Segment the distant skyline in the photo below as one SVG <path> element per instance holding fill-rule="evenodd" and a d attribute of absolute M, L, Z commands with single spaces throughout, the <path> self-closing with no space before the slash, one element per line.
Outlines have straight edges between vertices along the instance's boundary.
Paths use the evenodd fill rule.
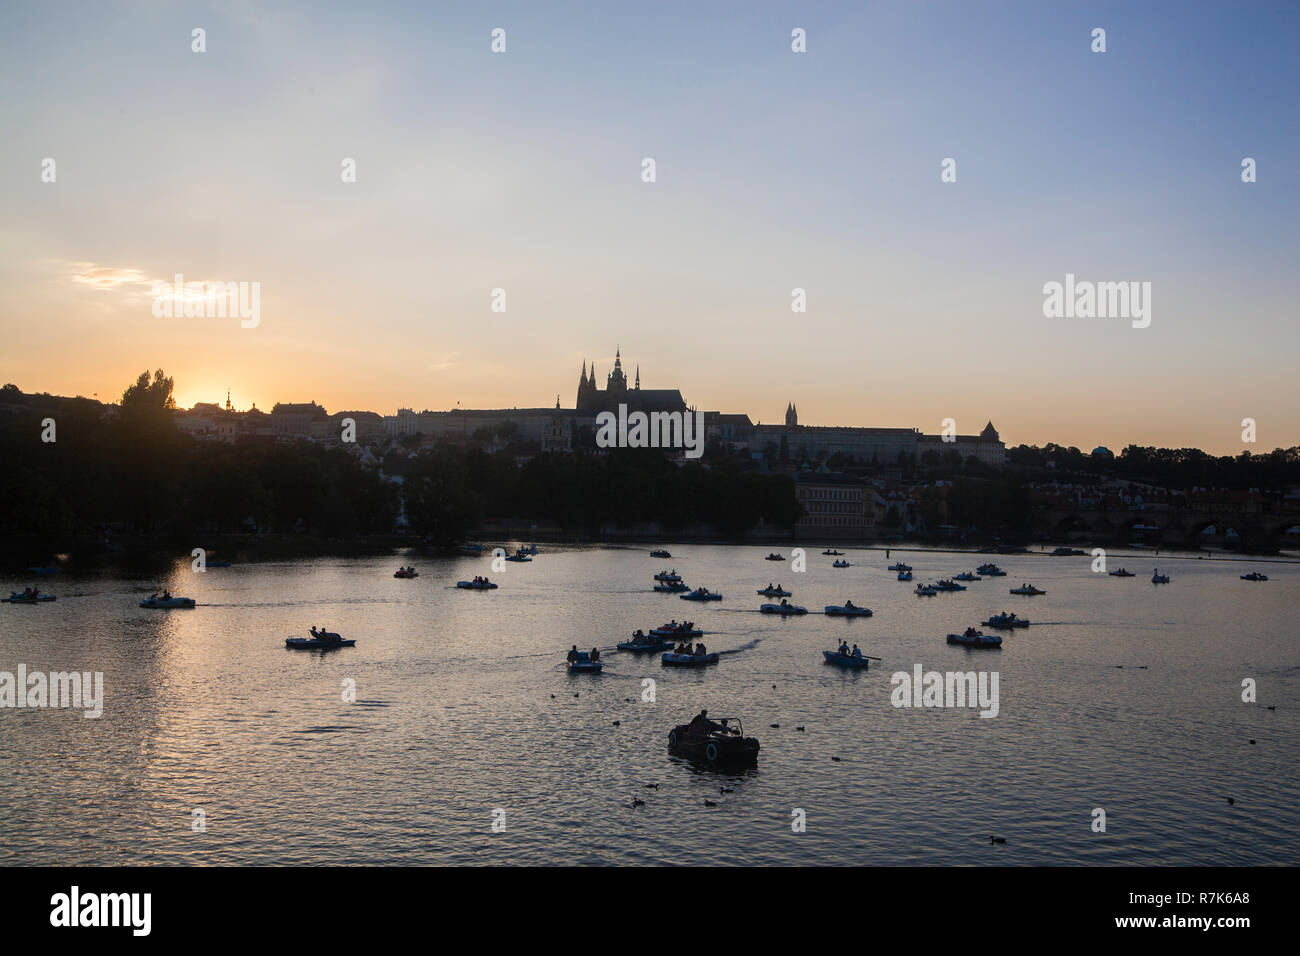
<path fill-rule="evenodd" d="M 115 400 L 145 367 L 175 377 L 177 402 L 318 402 L 332 410 L 417 408 L 570 406 L 584 359 L 608 375 L 616 345 L 647 388 L 679 388 L 690 404 L 777 424 L 793 400 L 802 424 L 916 427 L 935 433 L 947 417 L 966 435 L 993 421 L 1007 444 L 1196 446 L 1220 455 L 1300 444 L 1295 365 L 1300 343 L 1300 195 L 1294 185 L 1300 150 L 1300 5 L 1292 3 L 718 3 L 588 8 L 576 3 L 307 5 L 240 2 L 182 5 L 111 3 L 0 6 L 0 303 L 5 338 L 0 378 L 24 389 Z M 1070 274 L 1089 280 L 1151 282 L 1152 323 L 1043 317 L 1043 286 Z M 155 318 L 150 288 L 179 272 L 191 280 L 261 283 L 261 320 Z M 807 314 L 791 313 L 791 289 L 806 289 Z M 1240 421 L 1256 419 L 1258 442 L 1242 444 Z M 807 31 L 807 53 L 790 52 L 792 29 Z M 940 183 L 941 161 L 956 159 L 957 182 Z M 655 158 L 657 182 L 641 182 L 642 158 Z M 1106 29 L 1107 52 L 1090 51 L 1093 28 Z M 1241 182 L 1243 158 L 1256 160 L 1258 182 Z M 206 53 L 190 52 L 193 28 L 206 30 Z M 492 29 L 506 30 L 506 53 L 491 53 Z M 344 159 L 356 159 L 356 183 L 340 181 Z M 490 311 L 496 288 L 506 290 L 507 312 Z M 56 182 L 41 182 L 44 159 L 56 161 Z"/>

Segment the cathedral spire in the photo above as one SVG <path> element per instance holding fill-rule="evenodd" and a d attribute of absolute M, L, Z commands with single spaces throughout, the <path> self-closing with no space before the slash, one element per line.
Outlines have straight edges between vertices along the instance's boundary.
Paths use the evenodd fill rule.
<path fill-rule="evenodd" d="M 639 363 L 636 368 L 635 383 L 635 389 L 640 390 Z"/>

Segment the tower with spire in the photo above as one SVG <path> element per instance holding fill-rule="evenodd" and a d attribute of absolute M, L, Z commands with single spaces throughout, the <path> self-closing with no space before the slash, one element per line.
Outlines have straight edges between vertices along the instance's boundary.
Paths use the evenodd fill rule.
<path fill-rule="evenodd" d="M 788 427 L 795 427 L 798 425 L 797 416 L 797 409 L 791 401 L 788 405 L 785 417 L 785 425 Z"/>

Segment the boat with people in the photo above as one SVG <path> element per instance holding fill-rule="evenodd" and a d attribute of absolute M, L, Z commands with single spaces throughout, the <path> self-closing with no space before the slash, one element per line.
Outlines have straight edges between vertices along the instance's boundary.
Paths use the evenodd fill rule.
<path fill-rule="evenodd" d="M 937 588 L 932 585 L 924 584 L 918 584 L 914 590 L 914 593 L 918 596 L 936 596 L 938 592 Z"/>
<path fill-rule="evenodd" d="M 310 638 L 294 637 L 286 638 L 286 647 L 294 649 L 325 649 L 355 646 L 356 639 L 344 639 L 337 633 L 324 630 L 314 626 L 309 629 Z"/>
<path fill-rule="evenodd" d="M 1135 573 L 1127 571 L 1126 569 L 1121 567 L 1115 570 L 1108 572 L 1108 576 L 1121 577 L 1136 577 Z"/>
<path fill-rule="evenodd" d="M 835 560 L 832 565 L 833 568 L 847 568 L 851 566 L 851 564 L 845 560 Z"/>
<path fill-rule="evenodd" d="M 824 613 L 828 616 L 857 617 L 871 617 L 873 612 L 868 608 L 859 606 L 848 600 L 842 605 L 830 605 L 824 606 Z"/>
<path fill-rule="evenodd" d="M 678 593 L 692 590 L 683 581 L 656 584 L 653 588 L 654 592 L 667 593 Z"/>
<path fill-rule="evenodd" d="M 784 590 L 781 586 L 774 586 L 771 584 L 766 588 L 755 591 L 759 596 L 776 597 L 787 597 L 792 596 L 792 592 Z"/>
<path fill-rule="evenodd" d="M 460 589 L 479 590 L 486 590 L 497 589 L 498 585 L 487 578 L 483 576 L 476 576 L 471 580 L 467 581 L 463 580 L 457 582 L 456 587 Z"/>
<path fill-rule="evenodd" d="M 1170 583 L 1170 577 L 1159 573 L 1158 568 L 1153 570 L 1153 574 L 1151 578 L 1151 584 L 1161 584 Z"/>
<path fill-rule="evenodd" d="M 835 549 L 827 549 L 822 552 L 823 555 L 828 556 L 839 556 L 845 553 Z"/>
<path fill-rule="evenodd" d="M 709 719 L 707 710 L 703 710 L 687 724 L 678 725 L 671 730 L 668 737 L 668 749 L 674 755 L 716 766 L 730 764 L 744 764 L 756 762 L 760 747 L 758 739 L 744 736 L 742 723 L 739 718 L 725 717 L 715 720 Z"/>
<path fill-rule="evenodd" d="M 680 599 L 696 601 L 719 601 L 723 599 L 723 594 L 709 591 L 706 587 L 699 587 L 689 593 L 679 595 Z"/>
<path fill-rule="evenodd" d="M 1240 580 L 1253 581 L 1265 581 L 1269 580 L 1267 575 L 1257 572 L 1251 572 L 1240 576 Z"/>
<path fill-rule="evenodd" d="M 973 628 L 969 628 L 961 634 L 947 634 L 947 643 L 979 648 L 1000 648 L 1002 644 L 1002 637 L 998 635 L 991 635 L 983 634 Z"/>
<path fill-rule="evenodd" d="M 672 557 L 671 553 L 663 549 L 658 549 L 650 552 L 650 556 L 653 558 L 666 559 Z"/>
<path fill-rule="evenodd" d="M 419 577 L 418 573 L 413 566 L 403 566 L 393 574 L 393 578 L 408 579 Z"/>
<path fill-rule="evenodd" d="M 1009 593 L 1015 595 L 1033 596 L 1046 594 L 1047 592 L 1027 583 L 1023 583 L 1020 587 L 1010 589 Z"/>
<path fill-rule="evenodd" d="M 998 567 L 995 563 L 986 563 L 977 567 L 976 572 L 983 576 L 1006 576 L 1006 572 Z"/>
<path fill-rule="evenodd" d="M 660 582 L 680 582 L 683 578 L 673 570 L 671 571 L 662 571 L 654 575 L 653 579 Z"/>
<path fill-rule="evenodd" d="M 955 591 L 963 591 L 967 589 L 965 586 L 957 583 L 951 579 L 941 579 L 933 585 L 936 590 L 952 592 Z"/>
<path fill-rule="evenodd" d="M 659 637 L 676 639 L 693 638 L 703 636 L 703 631 L 695 627 L 694 622 L 689 621 L 679 622 L 674 620 L 649 631 L 650 635 Z"/>
<path fill-rule="evenodd" d="M 888 566 L 886 570 L 900 572 L 910 572 L 914 569 L 910 566 L 900 561 Z"/>
<path fill-rule="evenodd" d="M 985 621 L 981 622 L 981 626 L 1006 629 L 1025 628 L 1030 626 L 1030 621 L 1013 613 L 1002 612 L 991 616 Z"/>
<path fill-rule="evenodd" d="M 566 668 L 571 673 L 601 673 L 603 668 L 598 649 L 593 648 L 590 652 L 578 651 L 575 644 L 566 655 Z"/>
<path fill-rule="evenodd" d="M 836 651 L 822 651 L 826 663 L 833 664 L 844 668 L 869 670 L 869 658 L 863 655 L 856 644 L 850 649 L 846 643 L 842 643 Z"/>
<path fill-rule="evenodd" d="M 661 656 L 661 665 L 666 666 L 691 667 L 698 666 L 704 666 L 718 663 L 720 655 L 716 652 L 700 652 L 696 650 L 685 651 L 673 650 L 664 652 Z"/>
<path fill-rule="evenodd" d="M 159 609 L 195 609 L 196 603 L 194 599 L 174 596 L 167 589 L 160 592 L 156 592 L 149 597 L 139 602 L 140 608 Z"/>
<path fill-rule="evenodd" d="M 765 560 L 772 561 L 782 561 L 787 560 L 781 554 L 777 553 L 771 553 L 766 556 Z"/>
<path fill-rule="evenodd" d="M 783 599 L 779 604 L 764 603 L 760 607 L 760 612 L 767 614 L 776 614 L 784 616 L 808 614 L 807 609 L 801 606 L 791 604 L 787 601 Z"/>
<path fill-rule="evenodd" d="M 56 596 L 42 593 L 36 588 L 29 587 L 22 592 L 13 592 L 8 598 L 0 599 L 3 603 L 22 604 L 29 605 L 56 601 Z"/>
<path fill-rule="evenodd" d="M 966 582 L 981 581 L 982 577 L 970 572 L 963 572 L 954 576 L 953 580 Z"/>
<path fill-rule="evenodd" d="M 656 635 L 653 631 L 648 634 L 638 629 L 633 634 L 630 640 L 621 642 L 616 645 L 619 650 L 638 652 L 658 652 L 674 646 L 674 641 Z"/>
<path fill-rule="evenodd" d="M 897 580 L 901 582 L 911 582 L 913 579 L 913 574 L 909 571 L 905 571 L 903 572 L 898 572 L 897 576 Z"/>
<path fill-rule="evenodd" d="M 514 554 L 505 556 L 504 560 L 517 563 L 531 562 L 533 557 L 523 548 L 518 548 Z"/>

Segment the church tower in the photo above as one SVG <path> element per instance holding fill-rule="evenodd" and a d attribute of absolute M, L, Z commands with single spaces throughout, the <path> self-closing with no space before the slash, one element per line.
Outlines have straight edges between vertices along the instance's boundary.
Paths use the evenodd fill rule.
<path fill-rule="evenodd" d="M 621 367 L 621 353 L 616 347 L 616 358 L 614 368 L 607 379 L 606 398 L 606 403 L 611 406 L 626 402 L 628 388 L 625 374 Z"/>
<path fill-rule="evenodd" d="M 796 427 L 798 423 L 797 418 L 797 410 L 793 403 L 789 403 L 787 409 L 785 417 L 785 425 L 788 427 Z"/>

